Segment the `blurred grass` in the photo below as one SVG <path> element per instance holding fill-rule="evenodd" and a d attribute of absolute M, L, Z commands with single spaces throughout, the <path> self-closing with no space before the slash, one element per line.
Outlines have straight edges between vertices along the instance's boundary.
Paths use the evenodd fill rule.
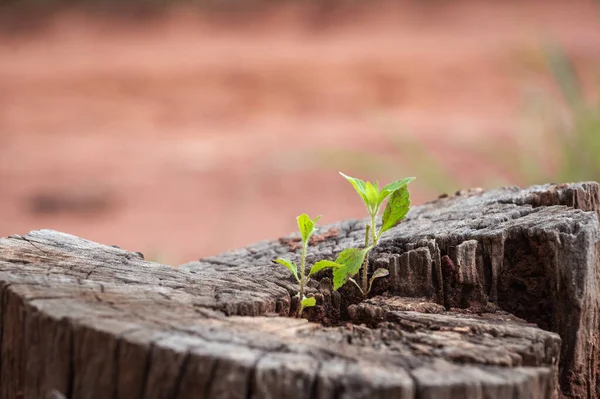
<path fill-rule="evenodd" d="M 572 63 L 561 48 L 557 46 L 551 46 L 547 52 L 548 63 L 555 80 L 568 107 L 568 113 L 569 119 L 563 124 L 557 122 L 549 129 L 561 151 L 561 158 L 558 173 L 559 179 L 563 181 L 584 180 L 600 180 L 600 103 L 597 99 L 593 101 L 587 101 L 580 80 Z"/>
<path fill-rule="evenodd" d="M 496 149 L 491 151 L 485 146 L 481 147 L 485 156 L 515 177 L 515 183 L 523 185 L 556 182 L 569 182 L 591 180 L 600 181 L 600 103 L 595 99 L 587 99 L 582 82 L 572 60 L 558 44 L 549 43 L 542 47 L 542 52 L 544 64 L 559 95 L 557 100 L 548 91 L 535 94 L 529 98 L 527 119 L 530 123 L 527 128 L 515 137 L 515 147 L 509 147 L 500 143 L 494 143 Z"/>
<path fill-rule="evenodd" d="M 416 135 L 404 134 L 397 126 L 385 128 L 384 135 L 387 139 L 389 147 L 396 155 L 381 156 L 362 151 L 352 151 L 341 149 L 327 149 L 317 151 L 316 158 L 320 164 L 365 174 L 391 176 L 416 175 L 421 186 L 435 193 L 456 191 L 466 184 L 487 188 L 503 185 L 514 184 L 524 186 L 535 184 L 600 180 L 600 102 L 586 98 L 581 79 L 572 61 L 563 49 L 557 44 L 546 44 L 541 49 L 543 70 L 548 74 L 559 95 L 557 99 L 547 89 L 526 99 L 525 125 L 520 132 L 501 140 L 478 140 L 470 142 L 459 142 L 441 139 L 446 150 L 461 153 L 465 157 L 477 160 L 494 171 L 483 179 L 475 181 L 453 174 L 450 168 L 424 143 L 417 139 Z"/>

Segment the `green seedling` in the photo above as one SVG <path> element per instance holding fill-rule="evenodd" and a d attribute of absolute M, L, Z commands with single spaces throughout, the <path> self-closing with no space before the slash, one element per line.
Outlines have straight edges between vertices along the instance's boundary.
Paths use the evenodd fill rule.
<path fill-rule="evenodd" d="M 295 263 L 288 259 L 279 258 L 273 262 L 283 265 L 292 273 L 299 285 L 299 291 L 297 295 L 300 301 L 300 306 L 298 310 L 297 316 L 300 317 L 304 309 L 316 305 L 316 299 L 312 297 L 305 297 L 304 292 L 306 286 L 311 276 L 320 271 L 329 268 L 337 268 L 341 266 L 339 263 L 327 260 L 322 260 L 314 264 L 307 277 L 305 272 L 306 266 L 306 254 L 309 240 L 313 234 L 317 231 L 316 226 L 316 222 L 321 218 L 319 216 L 312 220 L 307 214 L 303 214 L 297 217 L 297 222 L 299 230 L 301 234 L 302 244 L 301 264 L 300 271 Z"/>
<path fill-rule="evenodd" d="M 389 270 L 382 268 L 377 269 L 369 281 L 368 276 L 368 252 L 377 245 L 383 233 L 394 227 L 405 218 L 410 208 L 410 196 L 407 185 L 416 178 L 411 177 L 393 182 L 380 189 L 377 181 L 373 183 L 348 176 L 340 172 L 340 174 L 350 182 L 362 199 L 365 204 L 370 217 L 370 224 L 367 224 L 365 234 L 365 246 L 364 250 L 353 249 L 353 261 L 349 262 L 346 258 L 341 261 L 335 260 L 342 265 L 333 270 L 334 278 L 334 289 L 338 289 L 349 280 L 357 286 L 363 295 L 367 296 L 371 289 L 374 280 L 389 275 Z M 376 229 L 376 219 L 383 203 L 387 198 L 387 203 L 382 216 L 382 224 L 378 232 Z M 362 264 L 362 288 L 353 278 L 360 269 Z M 350 250 L 345 250 L 340 255 Z M 359 258 L 360 262 L 356 263 Z"/>

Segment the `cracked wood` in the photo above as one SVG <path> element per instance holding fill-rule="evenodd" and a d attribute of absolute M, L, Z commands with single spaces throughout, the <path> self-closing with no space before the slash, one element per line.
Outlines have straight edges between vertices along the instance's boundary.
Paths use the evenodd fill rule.
<path fill-rule="evenodd" d="M 370 265 L 390 267 L 390 277 L 376 280 L 373 299 L 355 302 L 349 287 L 332 293 L 326 271 L 308 286 L 308 293 L 316 296 L 320 305 L 306 313 L 321 324 L 286 317 L 294 313 L 296 285 L 287 273 L 269 262 L 278 257 L 299 258 L 293 235 L 281 240 L 263 242 L 176 268 L 144 261 L 142 255 L 48 230 L 0 239 L 0 398 L 41 398 L 62 395 L 68 398 L 476 398 L 596 398 L 600 393 L 599 313 L 600 249 L 598 184 L 592 183 L 467 191 L 412 209 L 406 221 L 386 234 L 370 258 Z M 364 221 L 345 221 L 320 229 L 334 232 L 311 244 L 307 263 L 334 258 L 344 248 L 362 245 Z"/>

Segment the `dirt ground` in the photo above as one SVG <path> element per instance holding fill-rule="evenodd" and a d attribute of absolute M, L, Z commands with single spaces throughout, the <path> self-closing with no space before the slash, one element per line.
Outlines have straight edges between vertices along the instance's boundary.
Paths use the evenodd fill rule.
<path fill-rule="evenodd" d="M 392 150 L 387 139 L 390 130 L 422 140 L 464 185 L 489 185 L 489 167 L 460 144 L 478 140 L 503 140 L 518 131 L 526 90 L 549 82 L 540 71 L 540 45 L 549 40 L 563 44 L 585 75 L 600 61 L 600 11 L 590 2 L 424 2 L 377 4 L 351 9 L 282 7 L 261 12 L 196 13 L 182 7 L 158 17 L 139 19 L 111 14 L 92 15 L 65 11 L 45 20 L 44 28 L 29 30 L 0 29 L 0 237 L 47 227 L 143 253 L 148 257 L 175 264 L 295 231 L 295 216 L 303 212 L 323 215 L 324 223 L 365 214 L 350 186 L 335 172 L 340 169 L 369 179 L 403 177 L 415 173 L 411 166 L 401 163 L 402 151 Z M 366 160 L 351 152 L 341 158 L 318 151 L 342 149 L 397 157 L 399 163 L 382 176 L 367 173 Z M 433 198 L 437 189 L 417 180 L 412 188 L 415 204 Z"/>

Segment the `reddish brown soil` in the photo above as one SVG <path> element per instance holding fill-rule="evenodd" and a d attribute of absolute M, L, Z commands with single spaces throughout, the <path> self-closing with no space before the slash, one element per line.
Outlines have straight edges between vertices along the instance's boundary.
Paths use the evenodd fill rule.
<path fill-rule="evenodd" d="M 426 143 L 465 184 L 489 185 L 489 166 L 449 143 L 476 139 L 495 140 L 516 132 L 523 105 L 523 88 L 546 81 L 539 75 L 540 44 L 548 38 L 562 43 L 585 73 L 600 61 L 600 12 L 588 2 L 485 3 L 415 2 L 408 5 L 380 5 L 361 10 L 307 11 L 291 7 L 255 14 L 242 13 L 200 14 L 181 9 L 150 20 L 86 17 L 74 12 L 60 12 L 41 30 L 25 34 L 3 29 L 0 34 L 0 237 L 46 227 L 138 251 L 174 264 L 294 231 L 298 213 L 323 214 L 323 222 L 365 215 L 350 186 L 334 172 L 342 167 L 352 174 L 366 165 L 355 155 L 316 161 L 315 150 L 334 148 L 402 155 L 390 149 L 385 138 L 394 124 Z M 436 193 L 418 180 L 412 188 L 417 203 Z M 410 164 L 388 171 L 381 180 L 413 174 Z"/>

